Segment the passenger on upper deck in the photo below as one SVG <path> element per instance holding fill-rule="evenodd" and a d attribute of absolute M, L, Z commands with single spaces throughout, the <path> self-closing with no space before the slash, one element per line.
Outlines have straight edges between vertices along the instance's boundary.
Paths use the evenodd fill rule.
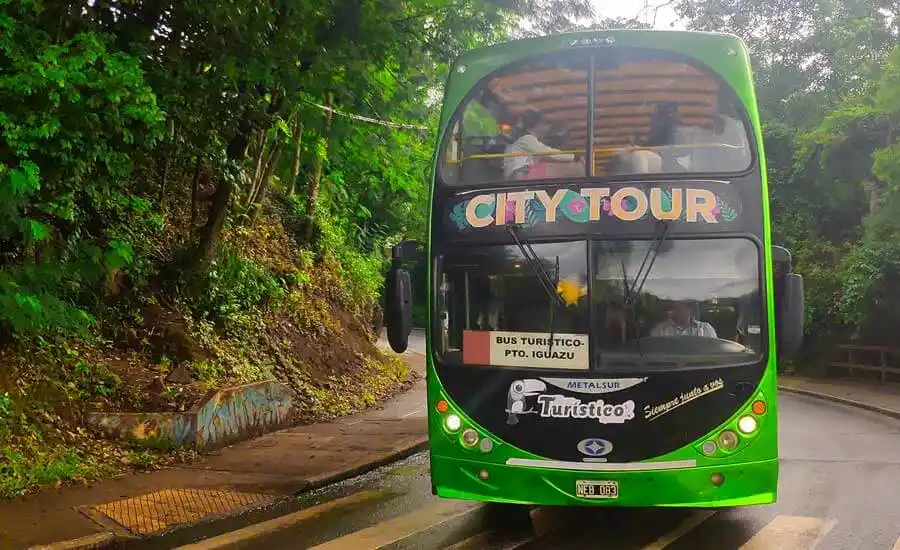
<path fill-rule="evenodd" d="M 710 127 L 683 124 L 676 102 L 656 104 L 651 119 L 651 132 L 647 139 L 636 142 L 638 146 L 653 147 L 654 151 L 644 150 L 629 151 L 619 156 L 625 162 L 621 169 L 626 173 L 665 173 L 689 171 L 698 172 L 737 171 L 747 167 L 750 154 L 744 127 L 740 120 L 725 114 L 731 102 L 722 91 L 717 95 L 716 110 Z M 714 145 L 724 145 L 729 147 L 725 148 Z"/>
<path fill-rule="evenodd" d="M 750 159 L 750 151 L 744 126 L 738 119 L 723 113 L 731 103 L 720 91 L 717 102 L 718 111 L 714 116 L 710 127 L 695 125 L 681 125 L 676 128 L 674 145 L 701 145 L 701 147 L 687 149 L 684 163 L 689 170 L 698 172 L 736 171 L 747 167 Z M 709 147 L 710 144 L 726 145 L 730 148 Z"/>
<path fill-rule="evenodd" d="M 522 126 L 524 131 L 522 135 L 506 148 L 506 153 L 557 153 L 555 154 L 544 154 L 537 157 L 538 161 L 575 162 L 575 155 L 571 153 L 564 153 L 545 144 L 540 140 L 549 130 L 549 126 L 540 111 L 530 110 L 522 115 Z M 520 155 L 504 157 L 504 174 L 507 179 L 533 179 L 543 176 L 536 174 L 528 174 L 537 161 L 533 155 Z"/>

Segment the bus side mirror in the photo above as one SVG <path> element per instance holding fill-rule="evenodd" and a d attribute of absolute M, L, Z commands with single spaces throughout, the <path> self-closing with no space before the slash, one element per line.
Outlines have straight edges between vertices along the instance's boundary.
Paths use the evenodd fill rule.
<path fill-rule="evenodd" d="M 803 341 L 805 313 L 805 303 L 803 277 L 798 274 L 792 273 L 792 258 L 790 252 L 781 247 L 773 247 L 773 261 L 775 269 L 775 324 L 778 355 L 782 357 L 788 357 L 795 356 L 799 351 Z"/>
<path fill-rule="evenodd" d="M 387 274 L 386 283 L 386 308 L 385 323 L 387 331 L 388 340 L 393 350 L 398 353 L 403 353 L 408 348 L 408 340 L 412 325 L 412 297 L 411 280 L 409 272 L 401 266 L 404 261 L 417 261 L 421 256 L 418 250 L 418 243 L 414 241 L 403 241 L 392 248 L 392 264 Z"/>

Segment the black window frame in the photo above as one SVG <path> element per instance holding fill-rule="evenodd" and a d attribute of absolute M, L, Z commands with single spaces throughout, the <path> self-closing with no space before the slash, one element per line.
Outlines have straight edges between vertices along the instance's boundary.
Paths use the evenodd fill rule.
<path fill-rule="evenodd" d="M 597 183 L 618 183 L 638 179 L 694 180 L 701 179 L 723 180 L 740 178 L 753 173 L 759 167 L 759 153 L 755 130 L 746 107 L 735 90 L 721 74 L 696 58 L 677 52 L 646 47 L 630 46 L 600 46 L 587 49 L 557 49 L 523 57 L 511 63 L 501 66 L 482 77 L 462 98 L 448 121 L 436 150 L 437 154 L 434 179 L 437 186 L 455 193 L 473 189 L 522 185 L 521 181 L 496 180 L 471 183 L 464 182 L 450 183 L 444 180 L 445 154 L 455 126 L 459 124 L 462 129 L 462 119 L 470 102 L 483 91 L 491 80 L 508 72 L 513 73 L 537 61 L 570 52 L 588 56 L 586 69 L 588 73 L 587 104 L 585 115 L 588 122 L 585 143 L 585 175 L 577 178 L 537 179 L 528 181 L 530 186 L 551 185 L 566 182 L 574 184 Z M 588 175 L 593 171 L 593 162 L 586 162 L 591 156 L 595 128 L 593 115 L 595 99 L 594 93 L 596 70 L 595 58 L 611 49 L 615 51 L 625 49 L 646 53 L 659 53 L 673 58 L 705 73 L 718 83 L 720 92 L 726 94 L 734 105 L 745 132 L 750 153 L 750 161 L 747 167 L 738 171 L 692 172 L 680 172 L 652 174 Z"/>
<path fill-rule="evenodd" d="M 640 368 L 641 374 L 672 373 L 685 373 L 711 369 L 736 368 L 758 365 L 769 361 L 772 345 L 770 337 L 770 317 L 772 313 L 768 307 L 768 290 L 766 286 L 764 244 L 758 236 L 749 232 L 716 234 L 707 236 L 689 235 L 668 236 L 667 241 L 748 240 L 756 249 L 757 287 L 759 292 L 760 334 L 761 349 L 748 361 L 733 363 L 721 363 L 713 365 L 694 365 L 674 370 L 670 367 L 658 367 L 648 366 Z M 594 283 L 594 258 L 595 242 L 642 241 L 652 242 L 654 235 L 624 235 L 607 238 L 589 234 L 571 234 L 563 236 L 529 239 L 528 243 L 532 245 L 544 244 L 583 243 L 586 247 L 588 285 L 586 298 L 588 302 L 589 365 L 587 370 L 540 368 L 529 369 L 547 376 L 558 375 L 572 376 L 574 372 L 607 375 L 618 375 L 631 370 L 602 371 L 595 359 L 597 319 L 592 295 Z M 442 329 L 439 314 L 440 279 L 443 269 L 442 261 L 447 249 L 455 248 L 516 246 L 511 239 L 507 242 L 492 242 L 481 244 L 469 242 L 450 242 L 431 247 L 432 254 L 429 259 L 432 265 L 431 275 L 433 283 L 431 287 L 429 315 L 432 320 L 430 327 L 432 338 L 437 338 Z M 509 368 L 486 365 L 464 365 L 446 361 L 437 346 L 432 346 L 433 359 L 438 364 L 461 368 L 485 367 L 490 369 Z"/>

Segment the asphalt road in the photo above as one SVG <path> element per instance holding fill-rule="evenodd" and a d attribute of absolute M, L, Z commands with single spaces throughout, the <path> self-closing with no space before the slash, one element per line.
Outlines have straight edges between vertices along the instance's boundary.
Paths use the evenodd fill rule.
<path fill-rule="evenodd" d="M 783 395 L 780 400 L 782 468 L 778 504 L 723 511 L 653 510 L 539 509 L 530 512 L 521 507 L 494 507 L 439 499 L 431 495 L 425 453 L 307 496 L 297 503 L 299 512 L 254 537 L 239 541 L 243 536 L 200 542 L 195 548 L 358 550 L 380 548 L 415 549 L 462 548 L 576 549 L 711 550 L 797 550 L 801 549 L 834 550 L 900 549 L 900 421 L 856 409 L 803 397 Z"/>
<path fill-rule="evenodd" d="M 784 394 L 779 397 L 781 471 L 778 503 L 774 505 L 726 510 L 604 510 L 581 508 L 536 508 L 484 505 L 439 499 L 430 493 L 427 455 L 423 453 L 371 473 L 306 495 L 296 503 L 298 511 L 252 531 L 239 531 L 197 543 L 190 548 L 291 549 L 341 550 L 410 549 L 556 550 L 560 549 L 665 550 L 900 550 L 900 421 L 865 411 L 809 398 Z"/>

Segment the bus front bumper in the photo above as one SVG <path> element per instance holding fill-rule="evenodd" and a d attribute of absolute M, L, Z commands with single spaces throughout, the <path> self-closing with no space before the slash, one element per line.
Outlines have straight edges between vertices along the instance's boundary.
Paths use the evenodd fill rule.
<path fill-rule="evenodd" d="M 632 471 L 587 471 L 528 467 L 486 463 L 431 455 L 431 475 L 435 493 L 441 498 L 540 505 L 638 507 L 728 507 L 774 503 L 776 499 L 778 476 L 778 459 L 758 462 L 722 464 L 713 466 L 676 469 Z M 616 481 L 618 485 L 618 497 L 613 499 L 587 498 L 576 496 L 576 484 L 577 480 Z M 713 480 L 722 482 L 716 485 Z"/>

